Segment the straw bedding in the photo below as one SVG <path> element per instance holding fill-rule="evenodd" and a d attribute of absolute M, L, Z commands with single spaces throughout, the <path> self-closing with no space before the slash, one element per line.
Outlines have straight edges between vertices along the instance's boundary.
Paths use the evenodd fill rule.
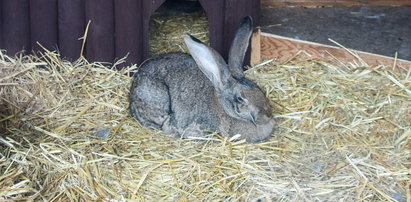
<path fill-rule="evenodd" d="M 113 65 L 88 62 L 82 58 L 74 62 L 63 61 L 57 53 L 46 51 L 37 55 L 10 57 L 0 52 L 0 200 L 88 201 L 93 200 L 186 201 L 235 200 L 248 201 L 335 201 L 339 200 L 392 201 L 411 201 L 410 186 L 411 87 L 411 70 L 399 66 L 389 67 L 380 66 L 370 67 L 360 60 L 347 64 L 333 64 L 318 60 L 302 59 L 298 55 L 285 64 L 280 64 L 270 61 L 248 68 L 246 75 L 259 84 L 266 93 L 274 109 L 273 116 L 277 123 L 276 130 L 268 140 L 254 144 L 247 143 L 234 137 L 223 139 L 216 134 L 199 140 L 180 139 L 143 127 L 128 115 L 128 93 L 131 80 L 130 74 L 139 68 L 132 66 L 116 71 L 116 67 L 122 60 Z M 153 17 L 151 24 L 151 54 L 178 50 L 185 51 L 180 35 L 190 33 L 207 42 L 207 21 L 204 14 L 197 13 L 193 16 Z M 185 26 L 184 21 L 199 26 Z"/>
<path fill-rule="evenodd" d="M 365 65 L 345 64 L 335 65 L 316 60 L 301 60 L 297 57 L 285 64 L 265 63 L 249 68 L 246 73 L 248 77 L 257 82 L 265 91 L 274 108 L 273 113 L 277 123 L 276 130 L 269 139 L 260 143 L 252 144 L 233 138 L 223 139 L 217 135 L 205 137 L 202 141 L 176 138 L 141 126 L 128 115 L 128 93 L 131 80 L 129 74 L 137 69 L 134 65 L 118 71 L 98 63 L 88 63 L 84 58 L 72 63 L 62 60 L 57 53 L 47 52 L 37 56 L 8 57 L 2 53 L 0 59 L 0 200 L 120 200 L 124 199 L 182 201 L 222 200 L 335 201 L 339 200 L 394 201 L 410 200 L 410 183 L 411 85 L 410 70 L 399 67 L 369 67 Z"/>
<path fill-rule="evenodd" d="M 179 13 L 172 16 L 162 15 L 156 12 L 151 18 L 150 23 L 150 37 L 149 41 L 150 45 L 150 55 L 152 55 L 174 51 L 180 51 L 187 52 L 187 49 L 181 37 L 185 34 L 190 34 L 207 44 L 209 43 L 208 22 L 207 17 L 204 11 L 196 11 L 198 12 L 186 13 Z"/>

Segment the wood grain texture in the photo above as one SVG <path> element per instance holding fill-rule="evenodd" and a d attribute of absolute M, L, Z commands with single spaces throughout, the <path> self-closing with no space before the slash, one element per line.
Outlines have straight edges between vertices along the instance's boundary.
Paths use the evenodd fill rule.
<path fill-rule="evenodd" d="M 109 62 L 113 62 L 114 57 L 115 53 L 114 38 L 114 4 L 113 0 L 86 0 L 85 3 L 86 18 L 86 22 L 91 21 L 86 44 L 86 58 L 90 61 Z"/>
<path fill-rule="evenodd" d="M 411 5 L 411 0 L 262 0 L 261 5 L 264 6 L 337 6 L 335 5 L 342 6 L 359 6 L 363 5 L 372 6 L 400 6 Z"/>
<path fill-rule="evenodd" d="M 58 0 L 58 19 L 59 41 L 59 47 L 61 55 L 66 59 L 73 61 L 79 58 L 82 46 L 82 40 L 78 40 L 84 35 L 86 25 L 85 18 L 85 0 L 69 0 L 71 1 L 63 0 Z"/>
<path fill-rule="evenodd" d="M 223 1 L 198 0 L 207 14 L 209 29 L 209 38 L 211 47 L 218 51 L 216 52 L 222 53 L 223 51 L 224 38 L 221 36 L 224 36 L 224 22 L 224 9 L 224 1 Z"/>
<path fill-rule="evenodd" d="M 6 49 L 9 55 L 13 55 L 23 50 L 31 51 L 30 35 L 29 0 L 2 0 L 2 19 L 3 43 L 1 47 L 2 49 Z"/>
<path fill-rule="evenodd" d="M 74 60 L 79 57 L 82 44 L 82 40 L 77 40 L 83 36 L 87 22 L 91 21 L 87 36 L 84 55 L 89 61 L 112 62 L 117 58 L 121 58 L 128 53 L 127 64 L 140 63 L 149 56 L 149 24 L 151 16 L 166 0 L 73 0 L 69 1 L 61 0 L 0 0 L 0 48 L 6 49 L 10 55 L 23 50 L 42 50 L 36 43 L 39 42 L 48 49 L 53 50 L 57 44 L 61 54 L 65 59 Z M 236 29 L 242 18 L 248 15 L 253 17 L 254 25 L 258 26 L 259 22 L 260 0 L 198 0 L 208 16 L 210 45 L 226 58 Z M 249 64 L 249 50 L 247 51 L 244 64 Z"/>
<path fill-rule="evenodd" d="M 260 1 L 261 0 L 225 0 L 225 9 L 224 13 L 225 15 L 224 22 L 223 49 L 221 53 L 224 58 L 227 59 L 228 53 L 231 46 L 232 41 L 234 38 L 235 33 L 242 19 L 247 16 L 251 16 L 253 20 L 253 27 L 259 26 Z M 250 59 L 250 45 L 244 59 L 244 65 L 249 65 Z"/>
<path fill-rule="evenodd" d="M 122 0 L 120 1 L 114 1 L 115 13 L 115 55 L 116 59 L 122 58 L 128 54 L 125 65 L 135 64 L 140 62 L 143 58 L 141 57 L 143 50 L 142 29 L 140 29 L 142 22 L 142 16 L 140 12 L 142 3 L 140 1 L 130 0 Z"/>
<path fill-rule="evenodd" d="M 304 55 L 309 59 L 322 58 L 320 59 L 335 63 L 340 61 L 344 63 L 356 61 L 359 60 L 347 51 L 342 48 L 331 46 L 299 40 L 289 38 L 270 34 L 262 33 L 260 37 L 261 43 L 261 52 L 260 52 L 262 60 L 268 60 L 273 59 L 279 63 L 283 63 L 292 58 L 300 51 L 303 51 L 307 54 L 299 54 Z M 367 64 L 372 66 L 381 65 L 392 66 L 396 62 L 396 64 L 405 68 L 411 69 L 411 61 L 397 59 L 395 62 L 395 58 L 364 52 L 352 50 Z"/>
<path fill-rule="evenodd" d="M 57 46 L 58 40 L 58 29 L 57 16 L 58 18 L 57 11 L 58 9 L 57 4 L 57 0 L 30 0 L 30 24 L 31 44 L 33 51 L 43 51 L 43 48 L 36 43 L 39 43 L 45 48 L 49 50 L 55 50 Z"/>
<path fill-rule="evenodd" d="M 143 34 L 143 57 L 144 59 L 148 58 L 149 54 L 149 37 L 150 39 L 149 29 L 150 19 L 152 15 L 165 1 L 166 0 L 143 0 L 142 3 L 142 11 L 141 9 L 142 17 L 142 26 L 139 28 L 142 29 Z"/>
<path fill-rule="evenodd" d="M 251 50 L 250 63 L 251 65 L 255 65 L 261 62 L 261 31 L 262 30 L 258 29 L 252 34 L 251 41 Z"/>

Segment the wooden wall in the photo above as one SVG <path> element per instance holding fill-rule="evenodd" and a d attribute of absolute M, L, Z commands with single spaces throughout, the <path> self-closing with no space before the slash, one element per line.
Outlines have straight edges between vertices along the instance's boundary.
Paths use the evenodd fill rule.
<path fill-rule="evenodd" d="M 2 41 L 0 38 L 0 47 L 7 50 L 13 53 L 23 50 L 31 50 L 31 43 L 30 38 L 28 34 L 26 34 L 30 32 L 29 7 L 29 0 L 2 0 L 1 2 L 2 18 L 1 16 L 2 32 Z"/>
<path fill-rule="evenodd" d="M 71 1 L 63 0 L 58 0 L 58 27 L 59 49 L 62 54 L 67 58 L 71 60 L 76 59 L 80 56 L 80 51 L 82 46 L 82 42 L 79 38 L 84 35 L 85 27 L 85 11 L 84 0 L 69 0 Z"/>
<path fill-rule="evenodd" d="M 331 5 L 337 6 L 335 5 L 344 6 L 356 6 L 360 5 L 379 6 L 392 6 L 411 5 L 411 0 L 262 0 L 261 3 L 262 6 L 333 6 Z"/>
<path fill-rule="evenodd" d="M 41 50 L 38 45 L 39 41 L 45 48 L 52 50 L 57 48 L 66 59 L 73 60 L 79 58 L 82 45 L 81 37 L 83 37 L 87 22 L 91 21 L 84 54 L 89 61 L 112 62 L 129 54 L 127 60 L 128 64 L 141 62 L 148 57 L 149 39 L 148 27 L 149 23 L 149 16 L 166 0 L 29 0 L 0 0 L 0 48 L 7 50 L 8 54 L 13 55 L 23 49 L 27 52 Z M 236 28 L 241 18 L 247 15 L 251 15 L 258 26 L 260 6 L 311 5 L 392 5 L 411 5 L 411 0 L 260 0 L 223 0 L 199 0 L 208 15 L 210 28 L 210 44 L 226 58 Z"/>
<path fill-rule="evenodd" d="M 0 49 L 6 49 L 9 55 L 13 55 L 23 50 L 27 52 L 42 50 L 38 43 L 47 49 L 52 50 L 58 49 L 63 57 L 70 60 L 76 60 L 82 53 L 89 61 L 112 62 L 127 55 L 127 64 L 138 64 L 148 57 L 149 47 L 149 22 L 151 16 L 165 0 L 35 0 L 0 0 Z M 226 58 L 235 31 L 241 19 L 248 15 L 252 16 L 256 26 L 258 26 L 260 5 L 260 0 L 199 0 L 209 19 L 210 45 Z M 84 52 L 81 52 L 83 43 L 82 38 L 89 20 L 91 22 L 88 31 Z"/>

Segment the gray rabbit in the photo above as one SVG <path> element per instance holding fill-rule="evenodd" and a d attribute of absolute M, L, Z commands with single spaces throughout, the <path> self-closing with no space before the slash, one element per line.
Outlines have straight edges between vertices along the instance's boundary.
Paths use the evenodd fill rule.
<path fill-rule="evenodd" d="M 245 77 L 242 68 L 242 64 L 253 28 L 251 17 L 245 17 L 238 28 L 229 52 L 229 61 L 227 65 L 223 58 L 216 51 L 192 36 L 188 35 L 183 37 L 191 55 L 183 53 L 168 53 L 152 57 L 143 64 L 135 75 L 131 86 L 129 98 L 131 115 L 144 126 L 162 129 L 165 133 L 178 135 L 183 138 L 192 137 L 200 137 L 215 131 L 219 132 L 222 136 L 226 136 L 238 134 L 249 142 L 254 142 L 262 140 L 270 136 L 274 125 L 271 108 L 267 99 L 259 87 Z"/>

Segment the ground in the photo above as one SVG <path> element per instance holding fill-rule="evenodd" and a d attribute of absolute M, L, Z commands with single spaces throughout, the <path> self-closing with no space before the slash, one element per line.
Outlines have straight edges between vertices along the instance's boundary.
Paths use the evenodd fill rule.
<path fill-rule="evenodd" d="M 391 7 L 371 7 L 363 6 L 343 7 L 335 6 L 333 7 L 262 7 L 261 12 L 261 25 L 262 31 L 283 36 L 326 44 L 335 45 L 327 39 L 332 39 L 349 48 L 393 57 L 398 51 L 398 58 L 411 60 L 411 6 Z"/>

